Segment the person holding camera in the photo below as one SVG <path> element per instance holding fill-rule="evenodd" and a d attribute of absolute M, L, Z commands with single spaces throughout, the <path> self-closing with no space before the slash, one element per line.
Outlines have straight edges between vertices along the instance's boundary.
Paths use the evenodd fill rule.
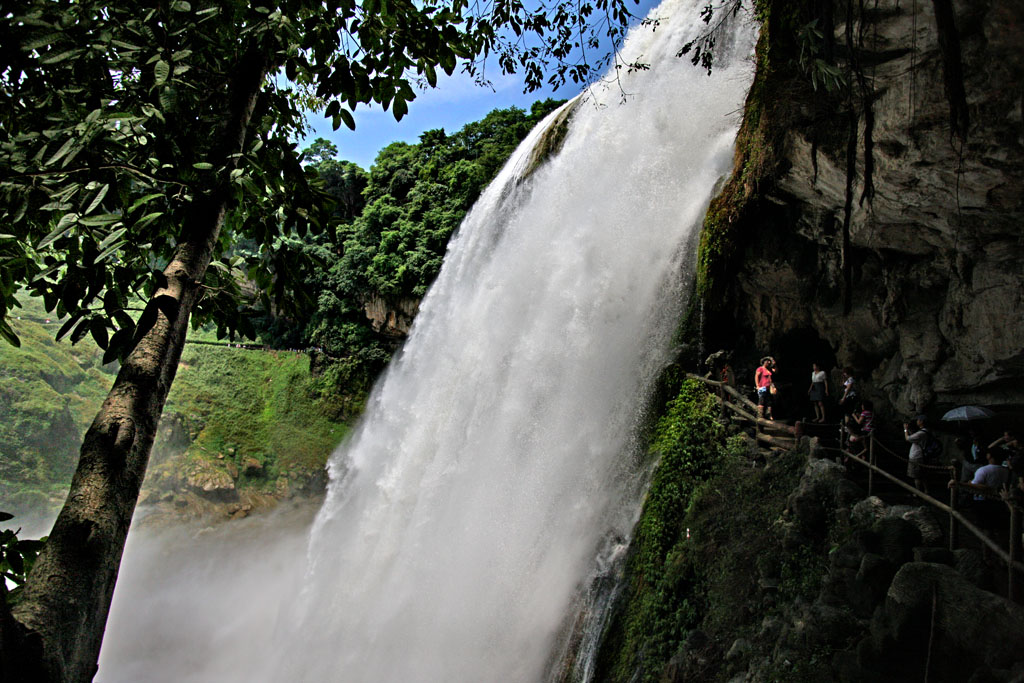
<path fill-rule="evenodd" d="M 923 469 L 922 465 L 925 458 L 925 447 L 929 438 L 929 434 L 925 427 L 925 420 L 922 415 L 916 418 L 916 428 L 913 432 L 909 431 L 911 426 L 909 422 L 904 422 L 904 432 L 905 440 L 911 443 L 908 459 L 907 476 L 912 479 L 916 488 L 924 493 L 928 493 L 927 483 L 923 476 Z"/>

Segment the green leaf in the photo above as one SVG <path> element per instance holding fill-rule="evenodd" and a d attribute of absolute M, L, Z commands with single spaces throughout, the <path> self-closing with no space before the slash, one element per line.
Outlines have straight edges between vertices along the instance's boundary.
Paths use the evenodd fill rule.
<path fill-rule="evenodd" d="M 22 198 L 22 199 L 18 207 L 12 220 L 12 223 L 16 223 L 20 222 L 25 215 L 28 207 L 28 197 L 26 196 Z"/>
<path fill-rule="evenodd" d="M 356 125 L 353 117 L 351 113 L 346 109 L 343 108 L 339 110 L 338 114 L 347 127 L 351 130 L 355 130 Z"/>
<path fill-rule="evenodd" d="M 96 196 L 94 197 L 92 201 L 83 213 L 83 215 L 88 215 L 96 208 L 97 208 L 109 191 L 109 184 L 104 184 L 97 192 Z"/>
<path fill-rule="evenodd" d="M 162 193 L 152 193 L 154 194 L 149 194 L 141 198 L 134 202 L 128 210 L 129 213 L 133 212 L 140 207 L 145 204 L 157 198 L 166 196 Z"/>
<path fill-rule="evenodd" d="M 176 103 L 176 91 L 171 87 L 164 87 L 159 94 L 159 100 L 162 108 L 166 111 L 173 110 Z"/>
<path fill-rule="evenodd" d="M 169 76 L 170 72 L 170 66 L 165 60 L 159 59 L 154 66 L 154 71 L 155 85 L 159 86 L 164 84 Z"/>
<path fill-rule="evenodd" d="M 6 512 L 0 512 L 0 522 L 4 522 L 14 518 L 14 515 L 10 513 Z"/>
<path fill-rule="evenodd" d="M 113 316 L 119 327 L 123 329 L 134 330 L 135 322 L 127 312 L 123 310 L 118 310 L 113 313 Z M 112 339 L 112 344 L 114 343 Z"/>
<path fill-rule="evenodd" d="M 39 242 L 36 246 L 36 250 L 43 250 L 57 240 L 72 230 L 74 225 L 78 218 L 78 214 L 72 213 L 64 215 L 60 220 L 56 228 Z"/>
<path fill-rule="evenodd" d="M 108 226 L 119 222 L 122 217 L 118 214 L 106 213 L 88 217 L 80 218 L 78 222 L 82 225 L 93 227 L 99 227 Z"/>
<path fill-rule="evenodd" d="M 36 38 L 22 44 L 20 48 L 24 51 L 31 51 L 57 42 L 65 35 L 61 32 L 53 32 Z"/>
<path fill-rule="evenodd" d="M 52 54 L 40 59 L 40 64 L 47 65 L 60 62 L 76 56 L 83 51 L 80 49 L 73 49 L 57 54 Z"/>
<path fill-rule="evenodd" d="M 53 156 L 47 161 L 45 165 L 52 165 L 60 159 L 71 150 L 76 140 L 75 138 L 69 138 Z"/>
<path fill-rule="evenodd" d="M 69 317 L 59 329 L 55 337 L 56 341 L 61 341 L 81 319 L 81 314 L 76 314 Z"/>
<path fill-rule="evenodd" d="M 130 327 L 123 327 L 114 333 L 103 356 L 102 363 L 105 365 L 125 356 L 130 350 L 130 344 L 134 330 L 134 324 Z"/>
<path fill-rule="evenodd" d="M 76 344 L 88 334 L 91 326 L 88 318 L 83 318 L 79 324 L 75 328 L 73 332 L 71 333 L 70 338 L 72 345 Z"/>
<path fill-rule="evenodd" d="M 210 170 L 214 168 L 212 164 L 207 162 L 197 162 L 192 165 L 194 169 L 201 170 Z"/>
<path fill-rule="evenodd" d="M 5 319 L 0 319 L 0 336 L 10 344 L 15 347 L 20 347 L 20 339 Z"/>
<path fill-rule="evenodd" d="M 54 201 L 56 202 L 51 202 L 40 207 L 39 211 L 66 211 L 71 208 L 72 208 L 70 204 L 64 202 L 58 201 Z"/>
<path fill-rule="evenodd" d="M 97 345 L 102 349 L 106 350 L 108 347 L 108 333 L 105 319 L 98 317 L 92 319 L 90 326 L 90 332 Z"/>
<path fill-rule="evenodd" d="M 113 231 L 105 238 L 101 241 L 97 248 L 100 250 L 104 249 L 112 243 L 117 240 L 127 231 L 126 226 Z"/>
<path fill-rule="evenodd" d="M 149 223 L 165 214 L 161 211 L 159 212 L 153 212 L 143 216 L 140 220 L 136 221 L 135 226 L 137 228 L 143 227 Z"/>
<path fill-rule="evenodd" d="M 126 244 L 126 240 L 120 240 L 115 242 L 98 254 L 94 260 L 94 264 L 100 264 L 108 257 L 116 252 Z"/>
<path fill-rule="evenodd" d="M 393 114 L 396 120 L 399 121 L 408 113 L 408 106 L 405 100 L 396 98 L 393 103 Z"/>

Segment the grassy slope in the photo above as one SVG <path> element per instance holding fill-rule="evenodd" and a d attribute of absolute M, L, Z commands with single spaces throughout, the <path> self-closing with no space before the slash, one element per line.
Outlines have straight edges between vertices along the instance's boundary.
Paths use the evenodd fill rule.
<path fill-rule="evenodd" d="M 308 355 L 291 353 L 270 353 L 204 345 L 188 344 L 164 413 L 166 421 L 186 425 L 188 439 L 172 445 L 163 438 L 170 430 L 162 429 L 155 448 L 165 454 L 188 447 L 185 457 L 163 467 L 177 467 L 197 458 L 209 461 L 221 470 L 236 462 L 236 486 L 272 489 L 275 479 L 284 473 L 299 477 L 321 470 L 329 453 L 345 435 L 347 423 L 360 407 L 326 389 L 318 379 L 310 376 Z M 81 440 L 113 382 L 116 365 L 100 367 L 102 353 L 87 339 L 76 345 L 53 341 L 58 323 L 46 323 L 47 315 L 36 300 L 25 296 L 20 320 L 11 320 L 22 341 L 21 349 L 0 343 L 0 509 L 17 515 L 11 523 L 34 531 L 45 526 L 62 503 L 77 461 Z M 259 477 L 247 476 L 244 465 L 248 457 L 257 460 L 263 468 Z M 234 449 L 233 457 L 218 461 L 215 455 Z M 193 336 L 207 340 L 211 335 L 200 332 Z"/>
<path fill-rule="evenodd" d="M 66 342 L 56 342 L 52 339 L 58 327 L 55 322 L 46 323 L 47 316 L 38 303 L 25 297 L 21 318 L 10 321 L 22 340 L 21 349 L 0 343 L 0 509 L 31 518 L 51 511 L 62 501 L 76 463 L 82 436 L 95 415 L 113 380 L 113 367 L 101 368 L 101 353 L 94 345 L 84 343 L 74 346 Z"/>
<path fill-rule="evenodd" d="M 187 429 L 192 441 L 187 453 L 187 460 L 206 459 L 224 471 L 233 472 L 232 464 L 239 469 L 237 485 L 269 488 L 280 475 L 304 475 L 321 469 L 330 453 L 348 430 L 344 420 L 349 410 L 344 400 L 325 389 L 317 379 L 310 376 L 308 355 L 291 352 L 265 352 L 201 345 L 187 345 L 165 411 L 165 417 L 179 420 Z M 250 477 L 244 473 L 245 462 L 255 460 L 263 467 L 259 477 Z"/>

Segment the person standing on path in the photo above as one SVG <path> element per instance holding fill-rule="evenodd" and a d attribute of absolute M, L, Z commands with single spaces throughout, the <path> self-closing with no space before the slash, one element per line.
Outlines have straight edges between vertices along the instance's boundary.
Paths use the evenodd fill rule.
<path fill-rule="evenodd" d="M 858 390 L 853 374 L 853 370 L 849 366 L 842 369 L 843 383 L 843 393 L 838 403 L 842 406 L 844 414 L 853 414 L 857 408 Z"/>
<path fill-rule="evenodd" d="M 825 423 L 825 408 L 824 404 L 825 398 L 829 395 L 828 391 L 827 374 L 820 367 L 818 363 L 812 363 L 811 385 L 808 391 L 809 399 L 812 403 L 814 407 L 816 416 L 813 422 Z"/>
<path fill-rule="evenodd" d="M 758 402 L 758 417 L 761 418 L 773 419 L 772 412 L 772 401 L 775 390 L 773 379 L 773 375 L 775 372 L 775 361 L 771 356 L 766 356 L 761 360 L 761 364 L 755 372 L 755 388 L 757 392 Z"/>
<path fill-rule="evenodd" d="M 915 487 L 924 493 L 928 493 L 927 483 L 923 476 L 923 470 L 922 466 L 925 456 L 925 448 L 929 435 L 925 427 L 925 418 L 919 415 L 916 419 L 916 430 L 911 434 L 909 423 L 904 423 L 904 432 L 905 440 L 911 443 L 907 472 L 907 476 L 913 479 Z"/>

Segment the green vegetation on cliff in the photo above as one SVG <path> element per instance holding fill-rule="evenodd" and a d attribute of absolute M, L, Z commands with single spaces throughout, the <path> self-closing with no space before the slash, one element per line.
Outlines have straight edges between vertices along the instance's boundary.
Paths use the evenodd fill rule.
<path fill-rule="evenodd" d="M 58 505 L 66 494 L 66 488 L 77 462 L 82 435 L 95 415 L 113 380 L 112 368 L 101 366 L 102 351 L 90 345 L 73 346 L 67 342 L 55 342 L 53 337 L 57 324 L 45 322 L 47 318 L 37 300 L 32 300 L 10 324 L 23 341 L 21 349 L 0 343 L 0 510 L 17 515 L 14 524 L 33 524 L 33 518 Z"/>
<path fill-rule="evenodd" d="M 183 430 L 185 450 L 155 467 L 149 482 L 160 487 L 184 485 L 190 468 L 200 468 L 209 473 L 223 474 L 220 480 L 233 486 L 271 492 L 279 486 L 287 487 L 287 479 L 305 480 L 321 472 L 328 456 L 347 432 L 349 422 L 361 409 L 361 405 L 327 387 L 322 378 L 310 374 L 310 357 L 303 353 L 247 350 L 239 348 L 190 344 L 185 347 L 176 381 L 167 401 L 161 438 L 174 440 L 176 427 Z"/>
<path fill-rule="evenodd" d="M 424 132 L 417 144 L 397 142 L 383 148 L 368 172 L 349 162 L 334 160 L 337 150 L 327 140 L 318 140 L 307 152 L 335 203 L 336 226 L 319 236 L 308 235 L 306 242 L 294 242 L 287 248 L 311 253 L 321 265 L 305 275 L 306 289 L 317 298 L 309 320 L 264 325 L 262 332 L 277 345 L 316 346 L 333 361 L 325 371 L 349 391 L 366 390 L 389 359 L 399 334 L 373 327 L 365 308 L 373 300 L 386 310 L 405 309 L 407 319 L 439 272 L 449 240 L 474 202 L 530 130 L 563 102 L 549 99 L 535 103 L 528 112 L 516 107 L 495 110 L 451 135 L 440 129 Z"/>
<path fill-rule="evenodd" d="M 201 462 L 221 473 L 237 488 L 271 492 L 288 480 L 303 482 L 320 473 L 327 457 L 347 431 L 347 425 L 362 409 L 359 399 L 340 393 L 323 378 L 310 374 L 310 356 L 291 352 L 265 352 L 201 344 L 187 344 L 164 414 L 153 458 L 161 463 L 151 480 L 184 482 L 188 465 Z M 33 533 L 41 533 L 63 499 L 78 459 L 82 437 L 111 386 L 117 364 L 101 365 L 102 351 L 93 345 L 54 341 L 53 335 L 60 322 L 47 318 L 37 298 L 26 297 L 21 317 L 11 321 L 22 342 L 21 348 L 0 344 L 0 510 L 14 514 L 11 524 Z M 200 340 L 213 334 L 199 332 L 195 336 Z"/>
<path fill-rule="evenodd" d="M 627 582 L 619 608 L 606 634 L 599 661 L 598 680 L 630 681 L 639 662 L 666 661 L 671 656 L 694 609 L 685 579 L 677 574 L 675 558 L 688 535 L 684 518 L 694 492 L 704 480 L 721 466 L 726 450 L 725 432 L 717 419 L 719 408 L 716 400 L 697 381 L 687 380 L 682 385 L 677 396 L 669 402 L 651 437 L 650 453 L 659 460 L 637 525 L 626 570 Z M 652 676 L 643 680 L 658 680 L 653 672 L 661 667 L 651 667 Z"/>
<path fill-rule="evenodd" d="M 797 553 L 783 550 L 780 529 L 787 498 L 799 481 L 806 459 L 806 453 L 780 454 L 766 469 L 752 467 L 748 455 L 750 440 L 743 435 L 729 436 L 719 419 L 719 402 L 698 382 L 689 379 L 666 408 L 651 439 L 651 453 L 660 457 L 635 533 L 625 571 L 624 587 L 602 638 L 595 679 L 605 681 L 717 680 L 726 669 L 721 659 L 725 649 L 738 637 L 750 637 L 766 614 L 757 610 L 762 589 L 757 577 L 772 577 L 777 583 L 778 604 L 813 597 L 827 565 L 825 550 L 814 546 Z M 707 663 L 702 670 L 675 671 L 680 653 L 695 654 L 686 660 Z"/>

